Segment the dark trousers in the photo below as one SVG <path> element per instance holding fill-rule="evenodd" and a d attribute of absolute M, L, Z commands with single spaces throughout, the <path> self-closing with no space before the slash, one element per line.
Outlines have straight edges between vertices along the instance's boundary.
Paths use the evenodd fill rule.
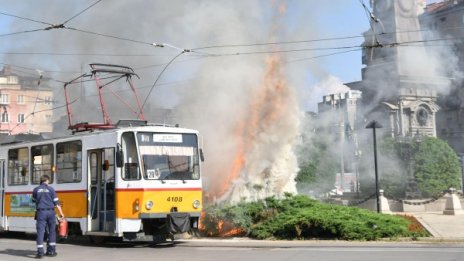
<path fill-rule="evenodd" d="M 37 247 L 38 255 L 44 255 L 44 236 L 47 230 L 48 232 L 47 253 L 54 253 L 56 250 L 56 219 L 54 210 L 38 210 L 37 213 L 37 220 L 36 224 L 37 234 Z"/>

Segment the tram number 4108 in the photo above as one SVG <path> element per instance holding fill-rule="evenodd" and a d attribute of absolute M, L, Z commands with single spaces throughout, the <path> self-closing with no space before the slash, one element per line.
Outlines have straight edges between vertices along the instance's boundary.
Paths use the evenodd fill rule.
<path fill-rule="evenodd" d="M 167 202 L 182 202 L 183 198 L 181 197 L 167 197 Z"/>

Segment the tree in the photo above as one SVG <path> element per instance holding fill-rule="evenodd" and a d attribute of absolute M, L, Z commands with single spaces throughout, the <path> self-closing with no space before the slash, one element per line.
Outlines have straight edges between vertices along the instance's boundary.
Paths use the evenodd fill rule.
<path fill-rule="evenodd" d="M 333 151 L 332 152 L 333 147 L 331 142 L 323 137 L 319 136 L 315 136 L 311 138 L 310 145 L 307 146 L 304 152 L 305 153 L 299 157 L 304 157 L 304 159 L 300 160 L 300 170 L 296 178 L 298 192 L 308 194 L 320 194 L 328 192 L 334 188 L 335 180 L 335 174 L 339 169 L 339 156 L 335 155 Z"/>
<path fill-rule="evenodd" d="M 461 173 L 459 160 L 456 154 L 450 146 L 445 142 L 437 138 L 427 137 L 423 137 L 422 140 L 411 138 L 397 139 L 385 138 L 380 141 L 378 150 L 379 160 L 379 181 L 380 189 L 385 190 L 387 196 L 391 196 L 401 198 L 405 196 L 405 192 L 411 181 L 415 181 L 419 190 L 424 197 L 436 196 L 441 192 L 451 187 L 460 188 L 460 179 Z M 367 179 L 365 175 L 372 178 L 373 176 L 373 166 L 369 158 L 363 158 L 362 172 L 364 175 L 363 184 L 361 184 L 363 194 L 375 193 L 374 189 L 373 179 Z M 372 154 L 370 146 L 366 146 L 363 150 L 370 158 Z"/>
<path fill-rule="evenodd" d="M 420 189 L 424 196 L 436 196 L 441 192 L 451 187 L 460 188 L 460 178 L 461 174 L 460 165 L 458 157 L 451 147 L 444 141 L 438 138 L 426 137 L 419 145 L 414 155 L 414 175 L 419 189 Z"/>
<path fill-rule="evenodd" d="M 380 165 L 383 166 L 381 175 L 380 176 L 380 189 L 383 189 L 387 195 L 392 196 L 396 198 L 400 198 L 404 197 L 406 188 L 407 181 L 409 176 L 408 171 L 408 166 L 409 156 L 407 155 L 412 148 L 410 143 L 401 143 L 390 137 L 381 140 L 379 148 L 380 155 L 379 157 Z"/>
<path fill-rule="evenodd" d="M 405 153 L 405 145 L 408 150 L 409 144 L 400 143 L 390 137 L 379 139 L 378 143 L 379 145 L 377 149 L 378 151 L 379 189 L 384 190 L 386 194 L 390 197 L 400 198 L 404 197 L 404 193 L 406 186 L 408 176 L 406 162 L 408 157 L 404 155 Z M 362 150 L 363 152 L 359 167 L 360 169 L 360 186 L 363 197 L 371 195 L 375 192 L 375 178 L 373 158 L 374 150 L 370 139 L 367 142 L 363 144 Z"/>

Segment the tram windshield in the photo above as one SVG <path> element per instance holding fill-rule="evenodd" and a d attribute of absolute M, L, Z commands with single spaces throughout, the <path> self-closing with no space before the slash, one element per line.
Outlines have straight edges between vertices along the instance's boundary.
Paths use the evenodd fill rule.
<path fill-rule="evenodd" d="M 196 180 L 200 179 L 197 135 L 193 134 L 163 133 L 153 133 L 143 132 L 137 134 L 139 149 L 143 165 L 143 174 L 145 179 L 154 180 Z"/>

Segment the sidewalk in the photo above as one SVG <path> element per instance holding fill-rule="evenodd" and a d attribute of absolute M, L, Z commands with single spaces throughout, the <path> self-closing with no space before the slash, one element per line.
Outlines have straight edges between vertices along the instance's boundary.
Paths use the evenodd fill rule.
<path fill-rule="evenodd" d="M 425 212 L 421 213 L 409 213 L 414 216 L 415 216 L 420 223 L 430 232 L 435 239 L 452 240 L 464 240 L 464 215 L 445 215 L 441 212 Z"/>

